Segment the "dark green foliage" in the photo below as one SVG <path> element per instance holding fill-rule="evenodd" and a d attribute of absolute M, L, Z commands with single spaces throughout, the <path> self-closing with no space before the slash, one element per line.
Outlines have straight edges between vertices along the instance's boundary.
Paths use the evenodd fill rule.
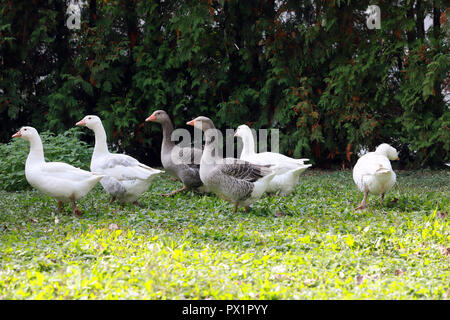
<path fill-rule="evenodd" d="M 380 142 L 389 142 L 399 149 L 402 165 L 413 167 L 437 166 L 449 161 L 450 140 L 448 95 L 449 89 L 449 13 L 442 1 L 407 0 L 378 2 L 382 16 L 381 30 L 368 30 L 364 11 L 373 1 L 310 0 L 250 1 L 228 0 L 141 1 L 127 0 L 90 0 L 82 7 L 81 30 L 70 30 L 65 26 L 67 5 L 64 1 L 0 0 L 0 115 L 2 122 L 0 141 L 6 141 L 18 126 L 44 124 L 46 129 L 62 133 L 87 114 L 97 114 L 103 119 L 111 144 L 149 164 L 159 165 L 160 125 L 144 124 L 144 119 L 156 109 L 166 109 L 178 127 L 200 114 L 211 117 L 221 129 L 234 128 L 243 123 L 250 123 L 255 128 L 280 128 L 280 151 L 288 155 L 311 158 L 314 165 L 349 167 L 355 162 L 361 146 L 373 150 Z M 435 24 L 425 31 L 423 20 L 428 15 Z"/>
<path fill-rule="evenodd" d="M 61 161 L 82 169 L 89 170 L 90 160 L 94 149 L 81 140 L 83 133 L 79 128 L 72 128 L 61 134 L 55 135 L 47 131 L 40 134 L 44 148 L 44 152 L 46 161 L 58 162 Z M 5 190 L 22 190 L 29 187 L 25 175 L 25 164 L 29 151 L 29 143 L 21 139 L 14 139 L 6 144 L 0 144 L 0 189 Z"/>

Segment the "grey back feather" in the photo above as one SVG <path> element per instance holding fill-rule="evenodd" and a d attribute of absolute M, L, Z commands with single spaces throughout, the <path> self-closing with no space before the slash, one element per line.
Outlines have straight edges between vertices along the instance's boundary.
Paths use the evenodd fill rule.
<path fill-rule="evenodd" d="M 135 159 L 131 157 L 124 155 L 122 155 L 112 154 L 109 159 L 102 164 L 101 169 L 105 169 L 112 168 L 116 166 L 122 166 L 126 167 L 135 166 L 139 165 L 139 162 Z"/>
<path fill-rule="evenodd" d="M 244 180 L 250 182 L 254 182 L 267 175 L 273 171 L 270 169 L 271 165 L 259 165 L 253 164 L 249 162 L 237 159 L 225 159 L 224 163 L 219 166 L 222 173 L 230 176 L 234 178 Z"/>

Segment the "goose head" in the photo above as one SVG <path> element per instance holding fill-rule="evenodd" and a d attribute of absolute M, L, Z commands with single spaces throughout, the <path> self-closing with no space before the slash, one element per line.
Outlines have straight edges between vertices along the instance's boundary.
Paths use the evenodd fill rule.
<path fill-rule="evenodd" d="M 399 158 L 397 150 L 388 144 L 386 143 L 382 143 L 384 144 L 381 144 L 376 148 L 375 153 L 380 154 L 385 156 L 390 160 L 399 160 Z"/>
<path fill-rule="evenodd" d="M 204 116 L 200 116 L 186 123 L 188 125 L 194 126 L 196 128 L 206 132 L 207 130 L 211 129 L 215 129 L 215 127 L 211 119 L 208 118 Z"/>
<path fill-rule="evenodd" d="M 243 138 L 249 134 L 252 134 L 251 129 L 246 125 L 240 125 L 236 130 L 234 136 L 234 137 L 238 137 Z"/>
<path fill-rule="evenodd" d="M 39 135 L 36 129 L 32 127 L 28 126 L 24 126 L 17 132 L 11 137 L 14 138 L 20 138 L 24 140 L 29 141 L 34 137 L 38 136 Z"/>
<path fill-rule="evenodd" d="M 102 124 L 101 120 L 98 116 L 92 115 L 88 115 L 83 118 L 83 119 L 76 123 L 76 126 L 85 126 L 92 130 L 97 126 Z"/>
<path fill-rule="evenodd" d="M 152 122 L 163 123 L 167 121 L 170 121 L 170 119 L 167 113 L 163 110 L 156 110 L 144 121 L 148 122 Z"/>

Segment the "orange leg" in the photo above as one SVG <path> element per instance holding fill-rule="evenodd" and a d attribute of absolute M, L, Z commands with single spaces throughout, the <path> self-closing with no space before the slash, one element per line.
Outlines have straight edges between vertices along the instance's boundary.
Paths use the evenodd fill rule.
<path fill-rule="evenodd" d="M 366 192 L 368 191 L 364 192 L 364 196 L 362 201 L 360 205 L 356 208 L 354 209 L 356 210 L 363 209 L 367 208 L 366 199 L 367 201 L 368 192 Z"/>
<path fill-rule="evenodd" d="M 187 190 L 187 188 L 185 185 L 183 188 L 176 190 L 166 194 L 161 194 L 161 196 L 172 196 L 180 192 Z"/>
<path fill-rule="evenodd" d="M 80 217 L 82 214 L 81 210 L 78 208 L 75 202 L 75 199 L 73 195 L 70 199 L 71 199 L 73 208 L 73 214 Z"/>

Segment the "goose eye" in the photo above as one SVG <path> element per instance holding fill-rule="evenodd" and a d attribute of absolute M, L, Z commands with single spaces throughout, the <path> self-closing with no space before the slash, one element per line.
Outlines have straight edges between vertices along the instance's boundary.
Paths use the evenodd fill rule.
<path fill-rule="evenodd" d="M 27 129 L 24 129 L 24 131 L 27 131 Z"/>
<path fill-rule="evenodd" d="M 88 120 L 91 120 L 91 117 L 88 117 Z"/>

